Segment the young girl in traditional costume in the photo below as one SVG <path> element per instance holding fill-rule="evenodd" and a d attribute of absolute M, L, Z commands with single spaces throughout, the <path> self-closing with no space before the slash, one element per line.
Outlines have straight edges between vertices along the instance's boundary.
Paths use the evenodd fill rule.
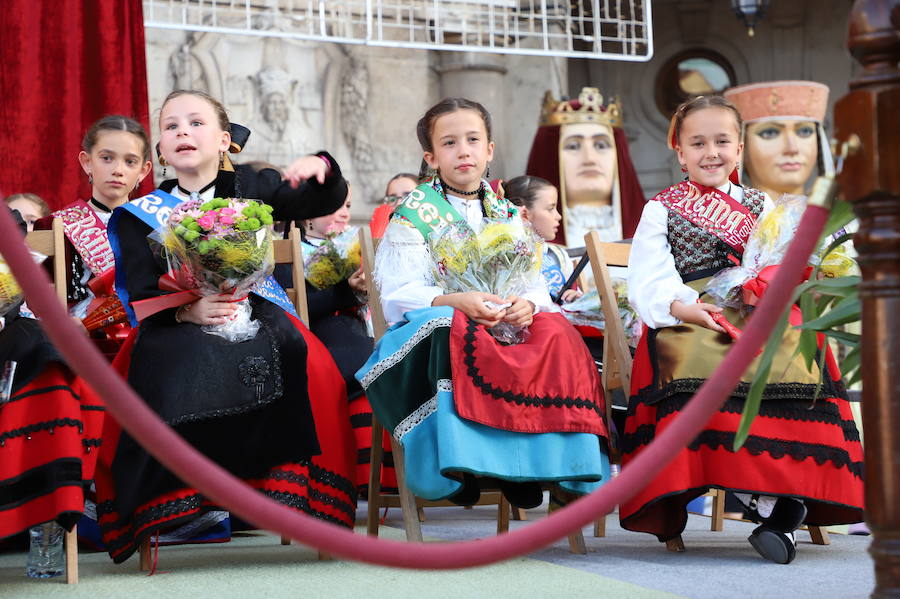
<path fill-rule="evenodd" d="M 21 316 L 16 298 L 20 292 L 6 264 L 0 259 L 0 408 L 0 541 L 38 524 L 57 522 L 69 531 L 78 521 L 84 508 L 84 488 L 93 477 L 103 419 L 104 409 L 97 394 L 68 368 L 35 319 Z M 23 232 L 26 224 L 19 218 Z"/>
<path fill-rule="evenodd" d="M 384 336 L 358 376 L 379 419 L 404 447 L 407 483 L 414 494 L 425 499 L 447 498 L 465 505 L 478 500 L 480 486 L 499 487 L 514 506 L 533 507 L 542 503 L 541 483 L 552 482 L 569 491 L 588 492 L 608 478 L 602 389 L 587 350 L 576 332 L 554 309 L 542 279 L 520 296 L 504 298 L 482 292 L 445 293 L 432 276 L 426 240 L 447 221 L 465 222 L 474 232 L 481 229 L 484 217 L 501 220 L 519 218 L 515 206 L 494 194 L 482 177 L 493 154 L 490 114 L 478 103 L 460 98 L 448 98 L 428 110 L 416 128 L 426 163 L 438 174 L 409 193 L 395 211 L 376 255 L 376 278 L 387 320 L 395 326 Z M 502 347 L 486 329 L 503 322 L 530 326 L 530 337 L 525 343 Z M 485 302 L 508 306 L 494 309 Z"/>
<path fill-rule="evenodd" d="M 253 318 L 261 324 L 254 338 L 237 344 L 203 331 L 200 326 L 228 323 L 237 308 L 229 295 L 207 295 L 176 307 L 167 307 L 145 317 L 114 363 L 144 400 L 194 447 L 273 499 L 332 522 L 352 528 L 357 498 L 353 486 L 353 447 L 343 382 L 327 350 L 296 318 L 274 303 L 278 297 L 257 286 L 249 297 Z M 233 140 L 224 107 L 205 93 L 179 90 L 170 94 L 161 108 L 159 153 L 178 177 L 162 183 L 163 190 L 118 209 L 109 225 L 116 256 L 117 291 L 127 307 L 166 298 L 158 279 L 169 270 L 164 258 L 154 254 L 147 237 L 179 202 L 192 198 L 256 198 L 273 206 L 276 220 L 304 219 L 332 212 L 346 197 L 346 185 L 335 160 L 326 153 L 300 158 L 288 171 L 292 181 L 283 183 L 275 170 L 232 167 L 224 155 Z M 109 418 L 100 461 L 110 476 L 97 478 L 99 519 L 109 554 L 117 563 L 126 559 L 142 540 L 163 529 L 177 527 L 216 507 L 162 466 Z"/>
<path fill-rule="evenodd" d="M 540 177 L 525 175 L 503 182 L 504 193 L 507 199 L 519 208 L 522 219 L 529 222 L 537 233 L 546 241 L 544 253 L 541 264 L 541 271 L 551 296 L 555 298 L 573 271 L 572 262 L 564 248 L 551 242 L 556 237 L 562 217 L 557 208 L 558 192 L 550 182 Z M 562 302 L 568 303 L 582 296 L 583 292 L 576 289 L 566 289 L 561 298 Z"/>
<path fill-rule="evenodd" d="M 109 115 L 94 122 L 86 132 L 78 158 L 91 186 L 91 196 L 87 201 L 78 200 L 36 222 L 35 229 L 50 229 L 54 217 L 61 220 L 66 238 L 67 292 L 70 313 L 84 322 L 98 348 L 112 360 L 130 331 L 124 312 L 114 293 L 114 259 L 107 232 L 107 224 L 114 209 L 126 203 L 151 169 L 149 140 L 143 126 L 132 118 L 119 115 Z"/>
<path fill-rule="evenodd" d="M 716 320 L 722 316 L 740 329 L 747 323 L 742 313 L 703 302 L 703 287 L 708 278 L 740 258 L 751 227 L 772 202 L 763 192 L 735 184 L 729 179 L 742 156 L 741 117 L 734 105 L 721 97 L 703 96 L 681 105 L 673 117 L 669 140 L 689 178 L 665 190 L 646 205 L 634 238 L 629 267 L 629 299 L 649 329 L 642 337 L 634 362 L 631 396 L 623 439 L 623 467 L 667 427 L 717 366 L 733 342 Z M 798 331 L 789 328 L 768 380 L 759 412 L 744 446 L 735 452 L 732 447 L 747 392 L 758 364 L 753 361 L 730 398 L 690 445 L 681 451 L 660 475 L 619 510 L 623 528 L 655 534 L 662 542 L 679 536 L 687 522 L 686 504 L 712 487 L 736 491 L 760 523 L 748 541 L 765 559 L 788 564 L 796 555 L 793 531 L 803 523 L 820 526 L 861 521 L 863 501 L 863 456 L 856 428 L 835 363 L 825 360 L 824 383 L 817 398 L 819 371 L 809 372 L 796 352 Z M 714 207 L 719 218 L 708 218 Z"/>

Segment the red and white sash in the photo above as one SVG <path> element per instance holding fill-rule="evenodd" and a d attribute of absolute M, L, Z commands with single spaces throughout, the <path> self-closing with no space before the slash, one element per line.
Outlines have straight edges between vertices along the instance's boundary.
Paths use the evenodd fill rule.
<path fill-rule="evenodd" d="M 691 181 L 684 181 L 657 194 L 653 199 L 661 202 L 665 207 L 719 238 L 737 252 L 739 256 L 743 254 L 745 244 L 752 229 L 756 222 L 756 218 L 747 207 L 719 189 L 704 186 Z"/>
<path fill-rule="evenodd" d="M 114 256 L 110 245 L 105 224 L 99 218 L 95 212 L 86 202 L 79 200 L 51 215 L 62 220 L 65 235 L 94 275 L 98 276 L 115 264 Z"/>

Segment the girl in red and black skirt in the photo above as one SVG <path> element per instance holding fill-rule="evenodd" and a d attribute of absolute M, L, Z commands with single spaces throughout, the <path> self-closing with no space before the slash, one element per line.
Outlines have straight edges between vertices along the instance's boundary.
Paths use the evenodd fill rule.
<path fill-rule="evenodd" d="M 645 206 L 633 243 L 629 268 L 629 300 L 648 327 L 635 356 L 630 400 L 623 439 L 623 468 L 672 422 L 692 396 L 713 373 L 733 341 L 716 321 L 723 316 L 741 330 L 745 324 L 744 312 L 704 303 L 703 288 L 711 276 L 733 264 L 729 256 L 740 257 L 751 228 L 765 208 L 771 208 L 771 200 L 762 192 L 732 183 L 729 178 L 741 156 L 741 118 L 735 106 L 723 98 L 706 96 L 683 103 L 673 118 L 671 142 L 689 179 L 663 191 Z M 752 362 L 735 390 L 701 432 L 650 484 L 619 508 L 623 528 L 654 534 L 663 542 L 678 536 L 686 526 L 686 504 L 712 487 L 735 491 L 760 523 L 748 540 L 763 557 L 778 563 L 790 563 L 796 554 L 793 532 L 803 523 L 819 526 L 859 522 L 863 514 L 863 451 L 836 364 L 828 354 L 820 394 L 818 368 L 808 371 L 796 349 L 799 331 L 788 329 L 763 392 L 760 411 L 743 446 L 735 452 L 733 444 L 747 393 L 759 360 Z"/>

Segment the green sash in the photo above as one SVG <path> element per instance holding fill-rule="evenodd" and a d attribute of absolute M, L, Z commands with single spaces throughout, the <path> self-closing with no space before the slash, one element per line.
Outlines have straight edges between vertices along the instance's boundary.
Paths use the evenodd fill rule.
<path fill-rule="evenodd" d="M 394 210 L 394 218 L 403 218 L 412 223 L 415 227 L 426 239 L 434 232 L 438 231 L 451 222 L 461 221 L 465 224 L 465 220 L 440 192 L 436 190 L 428 183 L 423 183 L 407 194 Z"/>
<path fill-rule="evenodd" d="M 467 222 L 447 200 L 443 193 L 439 179 L 434 178 L 416 187 L 402 200 L 395 209 L 392 218 L 405 220 L 412 224 L 426 239 L 434 232 L 438 231 L 451 222 Z M 486 217 L 500 220 L 512 218 L 518 214 L 516 208 L 507 200 L 499 196 L 487 186 L 482 203 Z"/>

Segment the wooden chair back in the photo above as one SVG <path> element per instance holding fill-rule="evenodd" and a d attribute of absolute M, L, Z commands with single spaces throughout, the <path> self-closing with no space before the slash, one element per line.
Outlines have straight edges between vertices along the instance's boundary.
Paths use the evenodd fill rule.
<path fill-rule="evenodd" d="M 380 293 L 374 282 L 374 258 L 378 240 L 373 239 L 369 226 L 361 226 L 359 230 L 359 239 L 361 254 L 362 267 L 367 285 L 368 297 L 368 305 L 372 320 L 374 338 L 376 342 L 384 335 L 388 327 L 381 302 Z"/>
<path fill-rule="evenodd" d="M 56 293 L 65 306 L 67 301 L 67 283 L 65 253 L 65 239 L 62 221 L 55 217 L 52 221 L 51 229 L 47 230 L 32 231 L 26 234 L 26 242 L 29 248 L 52 259 L 51 266 L 53 284 Z"/>
<path fill-rule="evenodd" d="M 310 323 L 305 283 L 304 263 L 302 254 L 300 232 L 296 227 L 291 227 L 288 239 L 277 239 L 273 241 L 275 260 L 275 264 L 289 264 L 292 274 L 293 288 L 285 289 L 303 323 L 308 327 Z"/>
<path fill-rule="evenodd" d="M 617 301 L 609 271 L 610 266 L 627 266 L 631 248 L 630 243 L 610 243 L 601 241 L 598 232 L 592 231 L 585 236 L 585 243 L 600 298 L 605 321 L 603 356 L 602 384 L 607 397 L 612 390 L 622 388 L 627 397 L 630 392 L 632 357 L 619 313 Z M 609 411 L 610 402 L 607 402 L 607 411 Z"/>

